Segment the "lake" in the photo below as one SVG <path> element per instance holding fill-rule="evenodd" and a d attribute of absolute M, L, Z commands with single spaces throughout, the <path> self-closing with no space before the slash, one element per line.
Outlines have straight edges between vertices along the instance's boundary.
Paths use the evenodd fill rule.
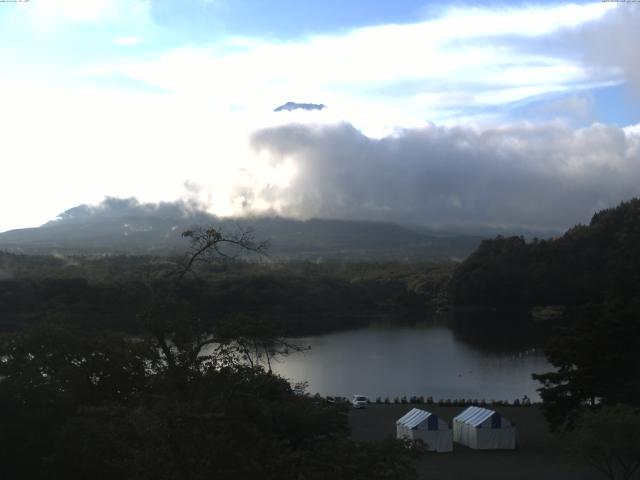
<path fill-rule="evenodd" d="M 295 339 L 296 344 L 310 346 L 309 350 L 290 354 L 274 364 L 274 371 L 293 382 L 308 382 L 308 392 L 336 396 L 367 395 L 370 399 L 400 396 L 431 396 L 435 399 L 460 399 L 513 400 L 527 395 L 531 400 L 540 400 L 536 390 L 540 384 L 531 379 L 531 374 L 545 372 L 551 369 L 540 348 L 539 338 L 527 328 L 476 325 L 471 329 L 459 326 L 455 328 L 437 323 L 421 323 L 411 326 L 374 326 L 361 329 Z"/>

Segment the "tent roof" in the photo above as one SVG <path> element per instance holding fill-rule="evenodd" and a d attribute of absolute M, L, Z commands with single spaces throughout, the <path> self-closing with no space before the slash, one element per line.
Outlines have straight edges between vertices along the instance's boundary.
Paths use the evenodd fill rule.
<path fill-rule="evenodd" d="M 431 416 L 434 414 L 420 409 L 414 408 L 409 412 L 399 419 L 397 420 L 396 424 L 401 424 L 411 429 L 416 427 Z"/>
<path fill-rule="evenodd" d="M 481 424 L 496 413 L 495 411 L 479 407 L 471 406 L 455 417 L 454 416 L 454 421 L 465 423 L 470 425 L 476 427 Z"/>

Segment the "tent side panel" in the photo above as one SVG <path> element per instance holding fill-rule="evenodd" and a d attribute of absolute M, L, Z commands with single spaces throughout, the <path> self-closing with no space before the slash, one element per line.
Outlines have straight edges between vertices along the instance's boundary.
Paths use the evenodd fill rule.
<path fill-rule="evenodd" d="M 462 429 L 464 424 L 460 421 L 454 420 L 453 425 L 453 437 L 454 441 L 459 443 L 463 443 L 462 436 Z"/>
<path fill-rule="evenodd" d="M 414 439 L 421 439 L 427 446 L 427 450 L 439 452 L 451 452 L 453 449 L 453 439 L 451 430 L 414 430 Z"/>
<path fill-rule="evenodd" d="M 442 430 L 438 432 L 438 440 L 436 450 L 438 452 L 445 453 L 453 451 L 453 437 L 452 430 L 448 429 L 449 430 Z"/>
<path fill-rule="evenodd" d="M 479 449 L 479 438 L 478 432 L 483 429 L 476 428 L 468 424 L 467 433 L 467 446 L 473 449 Z"/>
<path fill-rule="evenodd" d="M 485 449 L 492 449 L 511 450 L 516 448 L 516 433 L 514 427 L 506 427 L 508 428 L 492 429 L 478 429 L 478 448 Z"/>
<path fill-rule="evenodd" d="M 405 429 L 404 425 L 396 423 L 396 438 L 399 439 L 407 438 L 406 427 Z"/>
<path fill-rule="evenodd" d="M 426 447 L 428 451 L 435 451 L 437 444 L 437 431 L 421 430 L 415 430 L 414 433 L 414 440 L 420 440 L 425 443 Z"/>

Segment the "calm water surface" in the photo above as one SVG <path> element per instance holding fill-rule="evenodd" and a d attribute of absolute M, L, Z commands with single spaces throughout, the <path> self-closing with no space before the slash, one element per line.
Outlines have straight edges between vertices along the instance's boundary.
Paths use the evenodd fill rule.
<path fill-rule="evenodd" d="M 533 400 L 539 399 L 536 389 L 540 385 L 531 379 L 531 373 L 550 371 L 550 366 L 539 349 L 534 349 L 520 337 L 517 349 L 507 350 L 493 346 L 473 345 L 460 339 L 465 337 L 443 325 L 421 325 L 409 327 L 374 327 L 296 339 L 298 344 L 309 346 L 310 350 L 291 354 L 274 365 L 274 371 L 293 382 L 308 382 L 308 392 L 326 395 L 350 396 L 356 393 L 366 395 L 372 398 L 420 395 L 441 399 L 456 398 L 512 400 L 526 395 Z M 490 335 L 514 335 L 514 332 L 497 332 Z"/>

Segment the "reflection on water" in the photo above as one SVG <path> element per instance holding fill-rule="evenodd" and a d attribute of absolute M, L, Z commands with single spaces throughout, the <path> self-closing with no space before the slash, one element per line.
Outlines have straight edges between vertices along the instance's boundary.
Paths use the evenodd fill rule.
<path fill-rule="evenodd" d="M 273 366 L 276 372 L 294 382 L 308 381 L 310 393 L 347 396 L 357 393 L 366 395 L 372 398 L 420 395 L 441 399 L 452 398 L 510 400 L 527 396 L 533 400 L 539 399 L 536 389 L 540 385 L 531 379 L 531 373 L 548 371 L 550 367 L 540 350 L 532 347 L 536 344 L 519 338 L 509 343 L 508 336 L 516 333 L 497 329 L 489 336 L 492 340 L 506 335 L 505 344 L 524 346 L 518 350 L 500 348 L 490 351 L 485 343 L 476 347 L 460 339 L 460 329 L 452 330 L 448 326 L 435 324 L 420 324 L 413 327 L 380 326 L 324 335 L 295 339 L 298 343 L 310 346 L 310 350 L 288 355 Z"/>
<path fill-rule="evenodd" d="M 549 325 L 543 326 L 536 324 L 531 320 L 528 312 L 518 311 L 505 311 L 501 312 L 461 312 L 451 313 L 446 320 L 447 324 L 451 329 L 457 340 L 488 353 L 517 353 L 534 348 L 541 348 L 550 329 Z"/>

